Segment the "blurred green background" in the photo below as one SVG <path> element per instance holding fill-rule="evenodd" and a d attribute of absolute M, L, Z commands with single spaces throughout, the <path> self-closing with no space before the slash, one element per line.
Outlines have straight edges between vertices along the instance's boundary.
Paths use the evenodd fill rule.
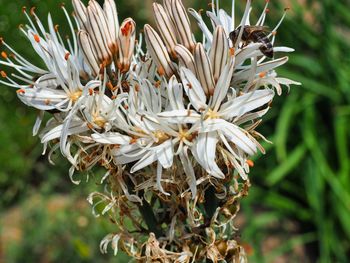
<path fill-rule="evenodd" d="M 259 131 L 273 141 L 273 145 L 266 144 L 267 155 L 255 157 L 255 165 L 250 175 L 252 186 L 249 196 L 242 202 L 242 210 L 237 220 L 240 230 L 240 239 L 247 249 L 251 262 L 348 262 L 350 253 L 350 149 L 349 145 L 350 123 L 350 2 L 346 0 L 325 0 L 321 1 L 307 0 L 280 0 L 271 2 L 270 12 L 266 23 L 272 28 L 281 16 L 284 7 L 289 6 L 291 10 L 278 33 L 277 44 L 295 48 L 296 52 L 291 54 L 289 63 L 277 71 L 280 75 L 302 82 L 302 86 L 293 86 L 291 92 L 275 98 L 274 104 Z M 30 136 L 37 113 L 18 102 L 14 89 L 1 86 L 0 99 L 0 250 L 0 262 L 127 262 L 126 256 L 101 255 L 98 249 L 99 241 L 114 228 L 106 220 L 93 218 L 86 200 L 88 193 L 95 190 L 102 190 L 96 177 L 75 187 L 68 178 L 68 166 L 66 160 L 56 157 L 56 166 L 50 166 L 45 156 L 41 156 L 41 147 L 37 138 Z M 64 17 L 58 7 L 61 1 L 16 1 L 0 0 L 0 34 L 23 55 L 35 60 L 35 55 L 17 28 L 19 24 L 27 22 L 21 12 L 21 6 L 37 6 L 37 14 L 44 20 L 49 10 L 63 32 L 65 27 Z M 151 0 L 117 1 L 120 17 L 134 16 L 139 25 L 153 21 L 151 10 Z M 188 1 L 184 5 L 207 9 L 207 1 L 197 0 Z M 259 15 L 265 0 L 255 0 L 252 16 Z M 221 1 L 228 9 L 231 1 Z M 71 6 L 67 2 L 67 9 L 71 11 Z"/>

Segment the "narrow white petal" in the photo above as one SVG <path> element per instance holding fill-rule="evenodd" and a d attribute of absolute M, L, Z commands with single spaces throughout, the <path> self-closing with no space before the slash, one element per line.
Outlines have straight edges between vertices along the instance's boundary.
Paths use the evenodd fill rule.
<path fill-rule="evenodd" d="M 123 135 L 119 133 L 115 132 L 111 132 L 102 134 L 95 133 L 90 136 L 97 142 L 103 144 L 113 144 L 122 145 L 129 144 L 131 140 L 131 139 L 129 136 Z"/>
<path fill-rule="evenodd" d="M 215 112 L 218 111 L 221 105 L 222 101 L 226 98 L 227 98 L 227 92 L 230 86 L 230 81 L 231 83 L 232 76 L 234 69 L 234 60 L 232 57 L 229 62 L 221 72 L 220 78 L 218 80 L 214 90 L 213 99 L 211 105 L 211 107 Z"/>
<path fill-rule="evenodd" d="M 251 92 L 247 93 L 243 95 L 230 100 L 224 104 L 220 110 L 220 114 L 226 118 L 231 118 L 237 116 L 239 116 L 251 111 L 264 105 L 271 101 L 274 95 L 274 91 L 268 89 L 266 90 L 258 90 Z"/>
<path fill-rule="evenodd" d="M 207 107 L 206 102 L 206 96 L 202 87 L 200 83 L 192 72 L 192 71 L 184 67 L 180 68 L 180 74 L 185 91 L 190 100 L 190 101 L 194 108 L 198 111 L 205 109 Z"/>

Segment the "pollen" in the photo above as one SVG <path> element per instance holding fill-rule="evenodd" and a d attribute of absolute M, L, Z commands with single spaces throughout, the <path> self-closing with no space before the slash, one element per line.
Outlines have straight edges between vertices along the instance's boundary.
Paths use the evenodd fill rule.
<path fill-rule="evenodd" d="M 94 91 L 91 87 L 89 90 L 89 94 L 91 97 L 94 93 Z"/>
<path fill-rule="evenodd" d="M 274 37 L 277 33 L 277 31 L 274 31 L 271 33 Z"/>
<path fill-rule="evenodd" d="M 266 8 L 265 13 L 269 13 L 270 11 L 270 9 Z"/>
<path fill-rule="evenodd" d="M 249 167 L 254 167 L 254 162 L 251 160 L 246 160 L 246 164 L 247 163 Z"/>
<path fill-rule="evenodd" d="M 105 126 L 106 120 L 100 116 L 97 116 L 93 118 L 94 125 L 95 123 L 98 127 L 103 128 Z"/>
<path fill-rule="evenodd" d="M 1 55 L 4 59 L 8 59 L 8 56 L 6 52 L 4 50 L 3 52 L 2 50 Z"/>
<path fill-rule="evenodd" d="M 55 32 L 58 32 L 59 30 L 59 25 L 57 23 L 54 27 Z"/>
<path fill-rule="evenodd" d="M 153 132 L 153 134 L 158 141 L 156 142 L 159 144 L 163 143 L 164 142 L 169 139 L 169 137 L 165 132 L 161 131 L 158 130 L 158 131 Z"/>
<path fill-rule="evenodd" d="M 7 78 L 7 76 L 6 72 L 2 71 L 0 71 L 0 73 L 1 77 L 6 78 Z"/>
<path fill-rule="evenodd" d="M 32 36 L 34 36 L 34 40 L 38 43 L 40 42 L 40 38 L 39 35 L 35 34 Z"/>
<path fill-rule="evenodd" d="M 25 13 L 27 8 L 25 7 L 27 6 L 23 6 L 22 8 L 22 12 Z"/>
<path fill-rule="evenodd" d="M 46 105 L 50 105 L 51 101 L 50 99 L 46 99 L 45 102 Z"/>
<path fill-rule="evenodd" d="M 70 99 L 74 102 L 75 102 L 79 99 L 82 94 L 82 90 L 81 92 L 80 90 L 69 94 Z"/>
<path fill-rule="evenodd" d="M 1 46 L 4 42 L 4 41 L 3 37 L 0 37 L 0 44 Z"/>
<path fill-rule="evenodd" d="M 192 89 L 192 85 L 189 83 L 188 82 L 187 87 L 190 89 Z"/>
<path fill-rule="evenodd" d="M 234 56 L 235 54 L 235 47 L 234 49 L 233 47 L 229 49 L 229 52 L 231 56 Z"/>
<path fill-rule="evenodd" d="M 93 129 L 93 125 L 91 123 L 87 123 L 87 127 L 91 130 Z"/>
<path fill-rule="evenodd" d="M 218 119 L 220 117 L 218 113 L 217 112 L 210 109 L 209 109 L 206 115 L 207 119 Z"/>

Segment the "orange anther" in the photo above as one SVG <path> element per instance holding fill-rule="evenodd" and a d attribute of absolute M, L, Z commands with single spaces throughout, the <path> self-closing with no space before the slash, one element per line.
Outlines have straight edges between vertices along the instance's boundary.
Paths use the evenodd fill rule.
<path fill-rule="evenodd" d="M 52 102 L 51 101 L 50 99 L 46 99 L 45 102 L 46 105 L 48 105 Z"/>
<path fill-rule="evenodd" d="M 123 106 L 125 110 L 128 110 L 129 108 L 129 106 L 127 105 L 125 105 Z"/>
<path fill-rule="evenodd" d="M 251 160 L 246 160 L 246 164 L 247 163 L 249 167 L 254 167 L 254 162 Z"/>
<path fill-rule="evenodd" d="M 229 49 L 229 52 L 231 56 L 234 56 L 235 54 L 235 49 L 233 47 Z"/>
<path fill-rule="evenodd" d="M 0 45 L 2 45 L 4 41 L 2 37 L 0 37 Z"/>
<path fill-rule="evenodd" d="M 25 90 L 23 89 L 19 89 L 15 92 L 17 92 L 17 94 L 25 94 Z"/>
<path fill-rule="evenodd" d="M 190 89 L 192 89 L 192 85 L 189 83 L 188 82 L 187 87 Z"/>
<path fill-rule="evenodd" d="M 269 13 L 270 11 L 270 9 L 266 8 L 265 13 Z"/>
<path fill-rule="evenodd" d="M 91 123 L 87 123 L 87 127 L 91 130 L 94 128 L 92 124 Z"/>
<path fill-rule="evenodd" d="M 277 31 L 274 31 L 271 33 L 274 37 L 277 33 Z"/>
<path fill-rule="evenodd" d="M 89 94 L 91 97 L 94 93 L 94 91 L 91 87 L 89 90 Z"/>
<path fill-rule="evenodd" d="M 38 43 L 40 42 L 40 38 L 39 35 L 35 34 L 32 36 L 34 36 L 34 40 Z"/>
<path fill-rule="evenodd" d="M 138 92 L 140 91 L 140 86 L 137 84 L 135 84 L 135 91 Z"/>
<path fill-rule="evenodd" d="M 259 72 L 259 77 L 262 78 L 264 78 L 266 76 L 266 72 L 261 72 L 260 74 Z"/>
<path fill-rule="evenodd" d="M 269 0 L 265 0 L 266 3 L 269 3 Z"/>
<path fill-rule="evenodd" d="M 22 8 L 22 12 L 25 13 L 27 8 L 25 7 L 27 6 L 23 6 Z"/>
<path fill-rule="evenodd" d="M 33 17 L 35 14 L 36 7 L 34 5 L 32 8 L 31 6 L 30 13 Z"/>
<path fill-rule="evenodd" d="M 4 50 L 3 52 L 2 50 L 1 55 L 4 59 L 8 59 L 8 56 L 6 52 Z"/>
<path fill-rule="evenodd" d="M 6 72 L 2 71 L 0 71 L 0 75 L 4 78 L 7 78 L 7 76 Z"/>
<path fill-rule="evenodd" d="M 65 57 L 64 57 L 66 61 L 69 59 L 70 53 L 68 51 L 65 55 Z"/>
<path fill-rule="evenodd" d="M 113 100 L 114 100 L 118 97 L 115 95 L 114 95 L 110 98 Z"/>
<path fill-rule="evenodd" d="M 59 25 L 57 23 L 54 27 L 55 32 L 58 32 L 59 28 Z"/>

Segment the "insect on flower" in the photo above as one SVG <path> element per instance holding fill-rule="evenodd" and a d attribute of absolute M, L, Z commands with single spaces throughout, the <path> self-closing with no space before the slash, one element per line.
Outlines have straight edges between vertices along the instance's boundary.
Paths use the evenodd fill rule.
<path fill-rule="evenodd" d="M 234 30 L 235 31 L 230 32 L 229 37 L 233 44 L 234 46 L 236 43 L 241 30 L 242 31 L 242 35 L 241 40 L 242 41 L 244 46 L 248 45 L 250 43 L 260 43 L 262 44 L 259 49 L 266 57 L 271 58 L 272 58 L 274 53 L 273 50 L 273 46 L 266 33 L 268 32 L 268 28 L 264 26 L 249 26 L 247 25 L 243 27 L 243 30 L 241 26 L 240 26 Z"/>

